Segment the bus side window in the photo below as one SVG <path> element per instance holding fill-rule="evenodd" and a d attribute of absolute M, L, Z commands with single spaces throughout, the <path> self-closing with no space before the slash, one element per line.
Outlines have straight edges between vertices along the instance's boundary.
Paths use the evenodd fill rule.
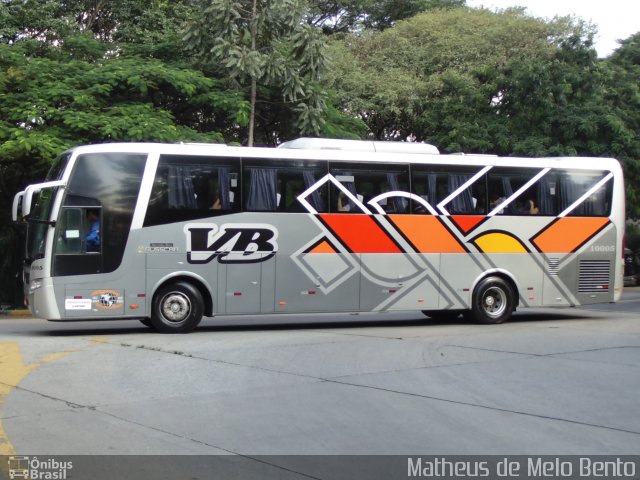
<path fill-rule="evenodd" d="M 100 253 L 102 248 L 101 223 L 101 213 L 100 209 L 93 208 L 85 209 L 85 218 L 86 220 L 83 241 L 84 239 L 83 253 Z"/>
<path fill-rule="evenodd" d="M 277 191 L 277 170 L 274 168 L 260 167 L 245 167 L 244 171 L 245 181 L 245 209 L 249 211 L 276 211 L 281 199 Z"/>
<path fill-rule="evenodd" d="M 448 211 L 453 214 L 469 214 L 475 212 L 475 208 L 474 199 L 469 188 L 466 188 L 451 199 L 445 206 Z M 450 173 L 447 177 L 447 189 L 450 195 L 454 193 L 468 181 L 472 178 L 472 175 L 464 173 Z"/>
<path fill-rule="evenodd" d="M 331 166 L 330 171 L 336 181 L 340 182 L 342 188 L 338 188 L 334 184 L 330 184 L 331 211 L 338 213 L 362 213 L 355 200 L 363 204 L 369 211 L 378 212 L 380 208 L 386 213 L 394 214 L 409 213 L 410 204 L 409 199 L 401 195 L 409 193 L 408 166 L 399 164 L 350 164 L 336 163 Z M 367 203 L 381 195 L 390 192 L 399 192 L 399 194 L 376 200 L 377 208 Z"/>
<path fill-rule="evenodd" d="M 487 176 L 489 211 L 497 214 L 516 215 L 536 215 L 541 213 L 540 205 L 544 204 L 545 211 L 553 210 L 552 206 L 553 200 L 553 189 L 549 188 L 548 181 L 552 178 L 545 175 L 531 184 L 532 180 L 542 171 L 540 169 L 509 167 L 495 167 L 489 171 Z"/>
<path fill-rule="evenodd" d="M 304 205 L 297 199 L 301 194 L 314 186 L 316 182 L 326 174 L 326 162 L 305 162 L 281 159 L 272 159 L 267 162 L 259 159 L 246 159 L 243 170 L 244 194 L 244 211 L 260 211 L 302 213 L 307 211 Z M 305 196 L 305 200 L 316 212 L 326 212 L 326 187 L 320 186 Z"/>
<path fill-rule="evenodd" d="M 236 197 L 238 173 L 237 162 L 225 158 L 178 155 L 162 155 L 160 160 L 154 181 L 144 224 L 146 226 L 160 225 L 209 217 L 237 211 L 239 206 Z"/>
<path fill-rule="evenodd" d="M 430 171 L 422 171 L 419 167 L 413 166 L 411 175 L 412 193 L 420 198 L 434 209 L 437 204 L 438 195 L 437 191 L 438 173 Z M 415 214 L 430 214 L 430 212 L 422 202 L 413 199 L 411 202 L 411 212 Z"/>
<path fill-rule="evenodd" d="M 56 254 L 77 254 L 102 252 L 102 237 L 101 233 L 102 221 L 102 207 L 98 199 L 80 195 L 68 194 L 61 211 L 59 224 L 57 225 Z"/>
<path fill-rule="evenodd" d="M 571 206 L 593 188 L 610 172 L 563 171 L 558 174 L 558 178 L 560 211 L 563 211 Z M 608 216 L 610 211 L 613 181 L 610 179 L 591 194 L 566 215 L 571 216 Z"/>
<path fill-rule="evenodd" d="M 303 168 L 300 172 L 302 178 L 302 182 L 300 187 L 300 191 L 293 191 L 293 203 L 295 206 L 294 210 L 306 211 L 297 197 L 310 188 L 327 173 L 327 169 L 326 164 L 316 166 L 309 168 Z M 328 211 L 327 204 L 327 185 L 326 184 L 314 190 L 306 196 L 306 200 L 312 208 L 319 212 L 324 212 Z"/>
<path fill-rule="evenodd" d="M 82 252 L 82 239 L 84 232 L 82 208 L 63 208 L 62 213 L 60 217 L 61 221 L 58 227 L 58 237 L 56 243 L 56 254 L 77 254 Z"/>
<path fill-rule="evenodd" d="M 459 189 L 474 177 L 480 170 L 476 167 L 465 166 L 417 165 L 412 165 L 412 193 L 422 199 L 438 212 L 437 206 L 449 197 L 447 203 L 443 205 L 444 210 L 452 214 L 472 215 L 476 214 L 486 214 L 487 203 L 486 198 L 486 176 L 479 177 L 473 183 L 462 190 Z M 411 208 L 414 214 L 431 214 L 424 203 L 414 199 Z M 458 193 L 453 197 L 449 198 L 454 192 Z"/>

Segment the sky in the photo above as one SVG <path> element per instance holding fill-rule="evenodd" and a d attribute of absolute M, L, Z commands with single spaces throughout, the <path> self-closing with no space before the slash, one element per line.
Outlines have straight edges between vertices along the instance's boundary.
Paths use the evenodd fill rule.
<path fill-rule="evenodd" d="M 526 7 L 529 14 L 539 17 L 552 18 L 557 15 L 564 15 L 573 14 L 598 26 L 598 33 L 595 38 L 595 46 L 599 57 L 606 57 L 620 45 L 615 40 L 626 38 L 640 30 L 640 0 L 467 0 L 467 5 L 473 7 L 483 6 L 490 9 L 518 6 Z"/>

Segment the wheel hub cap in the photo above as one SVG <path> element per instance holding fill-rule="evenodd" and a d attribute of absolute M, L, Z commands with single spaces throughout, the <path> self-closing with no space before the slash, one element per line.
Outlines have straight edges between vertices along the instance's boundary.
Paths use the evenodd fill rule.
<path fill-rule="evenodd" d="M 507 307 L 507 298 L 506 293 L 500 287 L 492 287 L 485 292 L 483 302 L 485 313 L 492 318 L 498 318 L 504 313 Z"/>
<path fill-rule="evenodd" d="M 191 306 L 188 298 L 181 293 L 175 292 L 174 293 L 167 295 L 162 302 L 162 313 L 167 320 L 173 322 L 180 322 L 185 320 L 188 316 L 191 310 Z"/>

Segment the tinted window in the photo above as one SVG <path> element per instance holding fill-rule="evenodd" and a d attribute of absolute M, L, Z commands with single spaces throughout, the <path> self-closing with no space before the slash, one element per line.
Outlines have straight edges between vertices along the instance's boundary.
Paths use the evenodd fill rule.
<path fill-rule="evenodd" d="M 548 183 L 553 176 L 542 177 L 529 185 L 533 178 L 542 171 L 538 169 L 505 167 L 494 167 L 487 174 L 488 199 L 490 212 L 503 205 L 496 213 L 511 215 L 535 215 L 541 213 L 541 204 L 545 203 L 545 212 L 553 211 L 553 198 L 548 187 Z M 541 198 L 541 185 L 546 186 L 550 199 L 546 204 Z M 526 189 L 522 191 L 514 198 L 515 194 L 526 185 Z M 508 199 L 512 199 L 507 205 L 503 204 Z"/>
<path fill-rule="evenodd" d="M 48 173 L 47 172 L 46 180 L 57 180 L 61 178 L 66 167 L 71 154 L 67 153 L 59 156 L 55 159 Z"/>
<path fill-rule="evenodd" d="M 352 199 L 356 199 L 373 212 L 378 211 L 367 202 L 382 194 L 396 191 L 409 193 L 408 170 L 407 165 L 388 165 L 355 163 L 351 164 L 341 163 L 332 163 L 329 171 L 345 190 L 339 188 L 332 183 L 330 187 L 330 203 L 331 211 L 337 213 L 362 213 L 361 209 L 356 205 Z M 409 199 L 398 196 L 390 196 L 376 202 L 386 213 L 409 213 Z"/>
<path fill-rule="evenodd" d="M 49 228 L 48 220 L 50 220 L 50 216 L 54 200 L 58 191 L 58 187 L 44 189 L 34 195 L 33 200 L 33 207 L 28 219 L 33 220 L 29 222 L 27 232 L 27 243 L 26 252 L 28 261 L 44 257 L 45 241 L 46 235 Z"/>
<path fill-rule="evenodd" d="M 144 223 L 145 226 L 149 226 L 180 222 L 231 213 L 239 210 L 239 181 L 238 160 L 214 157 L 163 155 L 160 159 L 154 182 Z"/>
<path fill-rule="evenodd" d="M 297 198 L 302 193 L 311 187 L 327 173 L 327 167 L 325 162 L 317 162 L 288 160 L 258 159 L 244 159 L 243 167 L 244 211 L 260 211 L 301 213 L 307 211 Z M 318 212 L 325 212 L 327 200 L 326 185 L 320 187 L 306 197 L 306 201 Z"/>
<path fill-rule="evenodd" d="M 464 167 L 412 165 L 412 192 L 425 200 L 434 208 L 446 199 L 453 193 L 457 191 L 481 170 L 474 167 Z M 450 198 L 444 206 L 445 210 L 452 214 L 486 214 L 486 181 L 483 175 L 464 189 L 459 191 L 455 197 Z M 413 202 L 412 207 L 413 213 L 429 213 L 419 202 Z"/>
<path fill-rule="evenodd" d="M 559 211 L 563 212 L 596 186 L 610 172 L 593 172 L 577 171 L 562 171 L 558 172 L 558 191 Z M 569 216 L 608 216 L 611 209 L 612 187 L 613 183 L 611 179 L 592 193 L 567 214 Z"/>
<path fill-rule="evenodd" d="M 70 275 L 114 271 L 120 265 L 128 237 L 147 155 L 119 153 L 105 153 L 103 154 L 88 154 L 79 156 L 70 179 L 62 211 L 63 223 L 72 221 L 74 213 L 64 213 L 68 210 L 82 208 L 84 213 L 88 207 L 98 212 L 101 232 L 100 247 L 102 254 L 83 255 L 91 261 L 79 260 L 76 255 L 56 255 L 55 275 Z M 79 232 L 83 236 L 89 232 Z"/>

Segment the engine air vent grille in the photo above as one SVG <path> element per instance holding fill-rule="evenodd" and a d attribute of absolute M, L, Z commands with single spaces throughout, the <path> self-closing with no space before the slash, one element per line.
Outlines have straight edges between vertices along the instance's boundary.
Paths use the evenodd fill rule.
<path fill-rule="evenodd" d="M 611 262 L 608 260 L 583 260 L 579 262 L 579 272 L 578 293 L 602 293 L 610 291 L 610 278 Z"/>
<path fill-rule="evenodd" d="M 559 258 L 548 258 L 547 261 L 547 270 L 549 275 L 553 276 L 557 276 L 559 271 Z"/>

